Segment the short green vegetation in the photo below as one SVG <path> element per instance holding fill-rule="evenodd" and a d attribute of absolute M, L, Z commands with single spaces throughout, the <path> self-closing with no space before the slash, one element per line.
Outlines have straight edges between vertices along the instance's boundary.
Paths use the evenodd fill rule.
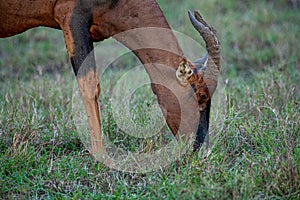
<path fill-rule="evenodd" d="M 0 199 L 194 199 L 300 199 L 300 57 L 300 5 L 299 1 L 287 0 L 266 1 L 252 0 L 237 1 L 225 0 L 194 1 L 190 0 L 177 1 L 158 0 L 173 30 L 184 33 L 203 44 L 198 34 L 194 30 L 187 17 L 187 10 L 198 9 L 208 23 L 217 29 L 222 46 L 222 65 L 221 86 L 224 90 L 221 96 L 223 113 L 221 119 L 217 117 L 219 109 L 213 109 L 211 134 L 217 136 L 211 139 L 212 146 L 208 155 L 203 148 L 196 156 L 189 153 L 166 167 L 145 173 L 131 173 L 114 170 L 99 162 L 95 162 L 86 149 L 77 133 L 72 107 L 73 92 L 76 87 L 75 77 L 68 59 L 61 31 L 44 28 L 38 28 L 8 39 L 0 39 Z M 112 108 L 108 100 L 108 94 L 101 95 L 102 107 L 104 132 L 116 146 L 132 152 L 156 150 L 171 140 L 173 136 L 168 129 L 164 130 L 165 134 L 148 138 L 137 138 L 119 129 L 111 113 Z M 148 124 L 150 117 L 146 114 L 155 100 L 149 86 L 137 90 L 130 102 L 132 118 L 138 125 Z M 126 62 L 119 61 L 113 64 L 105 74 L 101 84 L 105 87 L 118 80 L 126 69 Z M 130 64 L 135 63 L 132 55 L 125 58 Z"/>

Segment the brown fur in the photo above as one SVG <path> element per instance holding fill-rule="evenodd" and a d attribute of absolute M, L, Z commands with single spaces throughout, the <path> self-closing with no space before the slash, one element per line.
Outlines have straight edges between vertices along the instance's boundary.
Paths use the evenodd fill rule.
<path fill-rule="evenodd" d="M 157 97 L 168 125 L 176 137 L 178 132 L 185 133 L 196 132 L 199 121 L 197 117 L 199 107 L 198 103 L 202 104 L 203 99 L 201 95 L 196 95 L 196 100 L 189 95 L 191 92 L 190 88 L 182 87 L 176 80 L 175 71 L 184 58 L 183 53 L 170 27 L 156 1 L 152 0 L 111 0 L 113 1 L 92 0 L 0 0 L 0 37 L 9 37 L 38 26 L 44 26 L 62 30 L 70 59 L 77 78 L 82 98 L 85 104 L 91 136 L 92 146 L 92 152 L 98 155 L 104 152 L 103 148 L 99 113 L 98 106 L 98 96 L 100 92 L 98 73 L 96 67 L 95 60 L 91 59 L 87 64 L 83 63 L 84 59 L 93 51 L 93 41 L 100 41 L 106 38 L 114 37 L 129 48 L 134 49 L 139 45 L 144 46 L 151 45 L 154 41 L 148 38 L 155 36 L 156 42 L 168 50 L 156 49 L 139 49 L 134 51 L 143 64 L 150 64 L 145 66 L 150 77 L 153 82 L 152 88 Z M 129 30 L 144 27 L 158 27 L 166 29 L 163 33 L 158 35 L 154 32 L 149 31 L 149 33 L 141 35 L 135 34 L 124 37 L 116 34 Z M 191 83 L 195 85 L 196 90 L 196 94 L 205 91 L 203 79 L 200 75 L 191 80 Z M 171 67 L 167 70 L 152 63 L 157 63 Z M 178 97 L 181 102 L 185 102 L 188 107 L 179 107 Z M 181 110 L 190 109 L 189 115 L 182 115 Z M 167 84 L 173 91 L 163 86 Z"/>

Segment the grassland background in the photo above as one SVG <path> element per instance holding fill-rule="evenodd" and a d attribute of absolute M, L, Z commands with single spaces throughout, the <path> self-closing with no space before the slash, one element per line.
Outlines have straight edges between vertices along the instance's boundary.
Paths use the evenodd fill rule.
<path fill-rule="evenodd" d="M 71 111 L 72 91 L 75 79 L 67 55 L 61 31 L 44 28 L 38 28 L 8 39 L 0 39 L 0 131 L 0 199 L 139 199 L 300 199 L 300 141 L 299 137 L 300 127 L 300 65 L 299 61 L 300 37 L 300 3 L 296 0 L 285 0 L 269 1 L 247 0 L 243 1 L 223 0 L 198 1 L 158 0 L 169 22 L 174 29 L 190 36 L 199 41 L 199 37 L 190 24 L 186 14 L 187 10 L 198 9 L 207 21 L 217 29 L 222 45 L 222 77 L 225 86 L 226 112 L 223 129 L 219 132 L 210 155 L 206 157 L 201 154 L 182 158 L 168 167 L 149 173 L 141 174 L 127 173 L 109 169 L 103 164 L 94 162 L 78 138 Z M 134 149 L 135 141 L 121 134 L 117 139 L 130 149 Z M 105 125 L 111 132 L 115 133 L 113 122 L 108 120 Z M 153 98 L 149 93 L 149 99 Z"/>

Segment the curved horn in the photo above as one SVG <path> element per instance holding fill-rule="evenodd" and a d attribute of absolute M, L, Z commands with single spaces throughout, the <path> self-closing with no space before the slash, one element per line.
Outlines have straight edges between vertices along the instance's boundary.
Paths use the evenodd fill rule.
<path fill-rule="evenodd" d="M 206 44 L 206 48 L 209 56 L 208 59 L 205 72 L 204 78 L 211 95 L 211 97 L 216 88 L 220 71 L 220 43 L 215 29 L 205 22 L 199 12 L 195 11 L 194 12 L 194 16 L 189 10 L 188 13 L 191 22 L 195 28 L 200 34 L 201 36 L 204 40 Z M 197 66 L 199 60 L 203 61 L 200 59 L 195 61 L 195 65 Z"/>

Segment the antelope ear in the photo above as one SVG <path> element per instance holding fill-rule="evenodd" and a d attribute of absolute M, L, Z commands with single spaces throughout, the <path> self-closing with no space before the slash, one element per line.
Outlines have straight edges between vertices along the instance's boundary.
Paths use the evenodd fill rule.
<path fill-rule="evenodd" d="M 197 68 L 199 71 L 200 69 L 204 70 L 206 69 L 208 60 L 208 54 L 207 52 L 204 56 L 199 59 L 195 60 L 193 63 Z"/>

